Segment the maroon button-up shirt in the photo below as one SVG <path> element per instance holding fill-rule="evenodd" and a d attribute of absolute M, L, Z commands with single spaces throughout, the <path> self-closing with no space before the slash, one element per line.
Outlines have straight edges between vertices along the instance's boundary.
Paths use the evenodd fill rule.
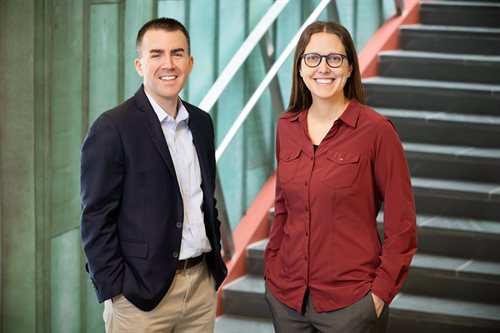
<path fill-rule="evenodd" d="M 373 110 L 352 100 L 347 108 L 334 124 L 315 152 L 307 130 L 307 110 L 299 113 L 286 113 L 278 120 L 276 150 L 278 160 L 275 211 L 268 245 L 265 252 L 266 267 L 265 272 L 267 286 L 270 292 L 283 303 L 300 313 L 307 287 L 310 293 L 315 311 L 322 312 L 343 308 L 356 302 L 370 290 L 389 304 L 400 288 L 407 274 L 412 257 L 416 250 L 416 220 L 412 187 L 405 155 L 398 136 L 391 122 Z M 376 218 L 383 202 L 384 206 L 384 241 L 382 246 L 378 236 Z"/>

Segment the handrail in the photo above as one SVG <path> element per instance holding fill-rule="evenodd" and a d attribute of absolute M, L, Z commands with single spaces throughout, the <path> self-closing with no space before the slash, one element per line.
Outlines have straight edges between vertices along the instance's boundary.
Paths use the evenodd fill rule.
<path fill-rule="evenodd" d="M 246 60 L 257 44 L 267 32 L 278 16 L 289 2 L 289 0 L 283 0 L 275 2 L 258 23 L 231 59 L 210 89 L 200 103 L 199 107 L 205 111 L 209 112 L 233 77 Z M 234 243 L 227 213 L 226 206 L 219 175 L 217 170 L 215 195 L 218 205 L 219 220 L 221 221 L 221 237 L 224 260 L 230 260 L 235 252 Z"/>
<path fill-rule="evenodd" d="M 220 96 L 232 78 L 258 43 L 267 32 L 272 24 L 290 0 L 275 1 L 270 9 L 259 22 L 232 58 L 216 81 L 212 86 L 199 105 L 201 109 L 209 112 Z M 305 21 L 296 34 L 279 57 L 268 71 L 262 82 L 247 103 L 219 146 L 216 151 L 216 163 L 218 161 L 264 91 L 273 79 L 279 69 L 283 64 L 294 48 L 301 34 L 305 27 L 318 17 L 331 0 L 323 0 Z M 221 222 L 221 234 L 224 257 L 225 261 L 231 259 L 234 252 L 234 243 L 227 215 L 225 200 L 222 192 L 220 178 L 217 171 L 216 188 L 215 196 L 219 204 L 219 219 Z"/>
<path fill-rule="evenodd" d="M 250 98 L 224 138 L 216 151 L 216 161 L 218 161 L 223 154 L 241 126 L 252 110 L 256 103 L 287 58 L 295 47 L 298 40 L 303 30 L 319 16 L 325 7 L 329 4 L 331 0 L 322 0 L 320 3 L 306 20 L 281 54 L 279 58 L 275 62 L 266 75 L 261 83 Z"/>
<path fill-rule="evenodd" d="M 202 110 L 209 112 L 233 77 L 243 64 L 253 50 L 264 34 L 268 31 L 270 27 L 289 2 L 289 0 L 283 0 L 279 1 L 275 1 L 270 8 L 262 18 L 243 43 L 226 66 L 200 103 L 199 106 Z"/>

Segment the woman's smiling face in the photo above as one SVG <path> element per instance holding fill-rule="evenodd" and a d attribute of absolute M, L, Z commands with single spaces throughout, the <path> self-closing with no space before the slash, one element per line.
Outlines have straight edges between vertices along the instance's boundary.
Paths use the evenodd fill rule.
<path fill-rule="evenodd" d="M 337 68 L 333 68 L 328 65 L 325 57 L 322 56 L 320 64 L 316 67 L 311 67 L 307 66 L 304 59 L 301 60 L 300 67 L 300 76 L 311 93 L 313 104 L 315 100 L 335 100 L 339 98 L 345 98 L 344 91 L 344 87 L 352 71 L 352 66 L 348 63 L 347 59 L 343 59 L 342 64 Z M 334 54 L 346 55 L 346 51 L 340 39 L 336 34 L 324 32 L 321 32 L 312 34 L 303 54 L 314 53 L 323 56 Z"/>

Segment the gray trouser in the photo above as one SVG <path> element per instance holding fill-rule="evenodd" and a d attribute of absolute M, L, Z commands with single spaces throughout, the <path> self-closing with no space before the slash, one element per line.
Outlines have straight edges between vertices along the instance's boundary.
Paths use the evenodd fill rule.
<path fill-rule="evenodd" d="M 271 311 L 274 328 L 277 333 L 305 333 L 309 332 L 340 333 L 385 333 L 387 329 L 389 313 L 389 308 L 386 304 L 381 314 L 377 319 L 375 309 L 372 298 L 371 293 L 367 293 L 363 298 L 348 307 L 332 311 L 318 313 L 314 311 L 310 295 L 307 293 L 305 301 L 303 314 L 297 312 L 278 300 L 266 289 L 265 297 Z"/>

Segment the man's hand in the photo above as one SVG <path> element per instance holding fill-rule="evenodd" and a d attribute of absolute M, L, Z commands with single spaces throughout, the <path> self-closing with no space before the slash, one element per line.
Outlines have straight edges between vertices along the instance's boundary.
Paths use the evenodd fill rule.
<path fill-rule="evenodd" d="M 377 318 L 380 316 L 383 310 L 385 304 L 383 300 L 379 297 L 373 293 L 371 293 L 372 297 L 376 312 Z"/>

